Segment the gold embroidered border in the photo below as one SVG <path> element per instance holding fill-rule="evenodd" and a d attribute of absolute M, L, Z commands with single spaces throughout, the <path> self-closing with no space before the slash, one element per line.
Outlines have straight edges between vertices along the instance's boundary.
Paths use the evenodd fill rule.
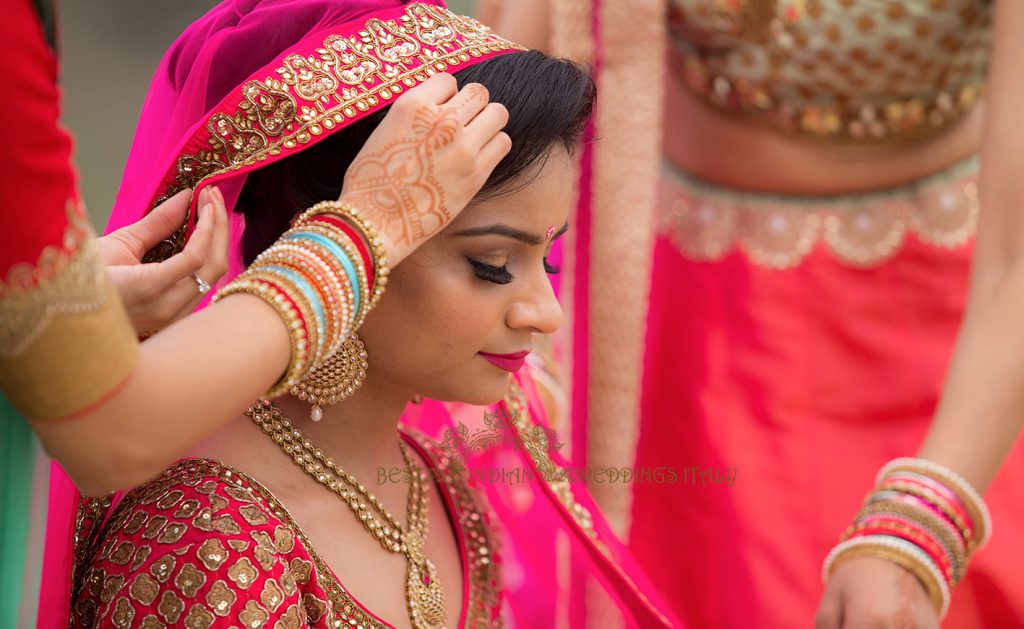
<path fill-rule="evenodd" d="M 524 49 L 493 34 L 490 28 L 468 17 L 456 15 L 441 7 L 412 2 L 398 19 L 369 18 L 358 33 L 351 35 L 331 34 L 311 55 L 289 54 L 274 71 L 279 76 L 247 81 L 240 89 L 241 97 L 233 113 L 219 112 L 209 117 L 206 127 L 208 148 L 181 155 L 177 160 L 175 177 L 159 191 L 153 207 L 187 187 L 195 188 L 207 179 L 247 167 L 310 143 L 315 138 L 381 105 L 435 74 L 491 53 Z M 144 262 L 164 260 L 182 249 L 189 218 L 181 229 L 146 254 Z"/>
<path fill-rule="evenodd" d="M 781 270 L 797 267 L 816 246 L 823 244 L 838 261 L 849 266 L 867 268 L 883 264 L 899 253 L 909 233 L 930 246 L 953 249 L 963 246 L 975 235 L 980 211 L 977 187 L 978 158 L 972 157 L 938 173 L 906 185 L 878 192 L 824 197 L 800 197 L 738 192 L 699 181 L 666 164 L 663 168 L 659 230 L 685 258 L 693 261 L 717 262 L 739 248 L 758 266 Z"/>
<path fill-rule="evenodd" d="M 138 357 L 138 341 L 115 288 L 105 274 L 88 222 L 72 203 L 68 205 L 69 222 L 62 246 L 47 247 L 36 265 L 23 264 L 12 268 L 4 282 L 0 283 L 0 387 L 19 411 L 32 419 L 51 419 L 67 417 L 101 400 L 125 380 L 135 367 Z"/>
<path fill-rule="evenodd" d="M 42 332 L 53 317 L 59 314 L 79 314 L 96 311 L 103 305 L 105 277 L 93 240 L 93 234 L 86 217 L 73 201 L 69 200 L 65 209 L 68 221 L 61 244 L 44 247 L 35 264 L 24 263 L 13 266 L 8 272 L 6 278 L 0 278 L 0 359 L 11 359 L 20 355 Z"/>

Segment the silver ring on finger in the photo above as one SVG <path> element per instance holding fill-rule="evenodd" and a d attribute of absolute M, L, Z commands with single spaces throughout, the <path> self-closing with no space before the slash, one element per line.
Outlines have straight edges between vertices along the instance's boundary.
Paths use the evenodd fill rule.
<path fill-rule="evenodd" d="M 192 273 L 192 277 L 195 281 L 197 285 L 200 295 L 206 295 L 212 288 L 210 284 L 204 280 L 196 273 Z"/>

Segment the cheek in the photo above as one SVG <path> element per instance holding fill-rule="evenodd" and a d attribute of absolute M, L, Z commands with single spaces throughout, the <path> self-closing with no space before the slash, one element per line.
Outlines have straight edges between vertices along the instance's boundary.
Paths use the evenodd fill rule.
<path fill-rule="evenodd" d="M 489 288 L 467 272 L 459 272 L 438 263 L 420 263 L 410 260 L 393 270 L 386 292 L 378 306 L 368 317 L 360 333 L 367 345 L 372 371 L 384 371 L 405 378 L 419 378 L 430 372 L 458 369 L 459 365 L 472 359 L 494 334 L 497 327 L 504 325 L 503 304 Z"/>

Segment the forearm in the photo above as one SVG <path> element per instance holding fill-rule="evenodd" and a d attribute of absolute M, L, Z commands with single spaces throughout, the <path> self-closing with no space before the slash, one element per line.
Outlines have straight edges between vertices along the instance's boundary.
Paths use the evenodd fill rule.
<path fill-rule="evenodd" d="M 56 458 L 85 493 L 99 494 L 133 485 L 152 477 L 213 431 L 235 417 L 270 388 L 287 368 L 291 350 L 289 335 L 279 315 L 259 298 L 238 294 L 174 324 L 142 345 L 138 365 L 122 389 L 108 400 L 85 415 L 53 423 L 35 421 L 34 426 L 47 450 Z"/>
<path fill-rule="evenodd" d="M 919 455 L 955 469 L 977 488 L 984 489 L 991 481 L 1024 425 L 1024 351 L 1020 329 L 1024 314 L 1024 188 L 1024 126 L 1019 124 L 1019 113 L 1024 110 L 1024 84 L 1019 79 L 1019 70 L 1024 61 L 1024 3 L 1001 1 L 996 5 L 995 42 L 990 65 L 985 137 L 982 151 L 983 165 L 980 182 L 982 212 L 968 306 L 938 412 Z"/>

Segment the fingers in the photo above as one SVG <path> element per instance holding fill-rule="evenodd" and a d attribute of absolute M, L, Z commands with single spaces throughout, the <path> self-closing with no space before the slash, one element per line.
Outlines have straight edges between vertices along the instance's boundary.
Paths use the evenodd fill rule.
<path fill-rule="evenodd" d="M 478 83 L 471 83 L 466 85 L 446 103 L 444 107 L 453 109 L 456 113 L 456 118 L 461 125 L 466 125 L 485 109 L 488 105 L 490 97 L 487 88 Z"/>
<path fill-rule="evenodd" d="M 498 164 L 510 151 L 512 147 L 512 141 L 508 134 L 501 130 L 484 145 L 479 154 L 479 169 L 484 174 L 484 178 L 488 177 Z"/>
<path fill-rule="evenodd" d="M 467 139 L 479 146 L 485 146 L 487 142 L 493 138 L 507 125 L 509 118 L 509 113 L 503 104 L 491 103 L 486 105 L 483 109 L 466 127 Z"/>
<path fill-rule="evenodd" d="M 209 249 L 204 264 L 195 274 L 211 286 L 215 285 L 228 269 L 228 246 L 230 237 L 229 222 L 223 197 L 218 188 L 213 188 L 211 195 L 215 218 L 213 232 Z M 206 295 L 200 292 L 194 277 L 190 274 L 187 278 L 181 279 L 172 291 L 182 296 L 172 303 L 183 303 L 168 323 L 188 315 L 202 302 Z"/>
<path fill-rule="evenodd" d="M 141 258 L 144 253 L 172 234 L 184 224 L 190 202 L 192 198 L 192 189 L 185 189 L 160 204 L 144 217 L 135 223 L 117 230 L 117 237 L 128 246 L 131 251 L 137 258 Z"/>
<path fill-rule="evenodd" d="M 399 99 L 399 101 L 406 99 L 415 94 L 417 97 L 425 99 L 426 102 L 436 105 L 441 105 L 447 102 L 458 93 L 458 89 L 457 82 L 453 75 L 446 73 L 437 73 L 429 78 L 418 86 L 412 89 Z"/>
<path fill-rule="evenodd" d="M 207 203 L 200 208 L 197 226 L 181 252 L 162 262 L 158 263 L 152 275 L 154 286 L 159 287 L 157 291 L 163 291 L 168 289 L 180 280 L 189 276 L 200 269 L 204 264 L 212 241 L 216 218 L 213 204 Z"/>

